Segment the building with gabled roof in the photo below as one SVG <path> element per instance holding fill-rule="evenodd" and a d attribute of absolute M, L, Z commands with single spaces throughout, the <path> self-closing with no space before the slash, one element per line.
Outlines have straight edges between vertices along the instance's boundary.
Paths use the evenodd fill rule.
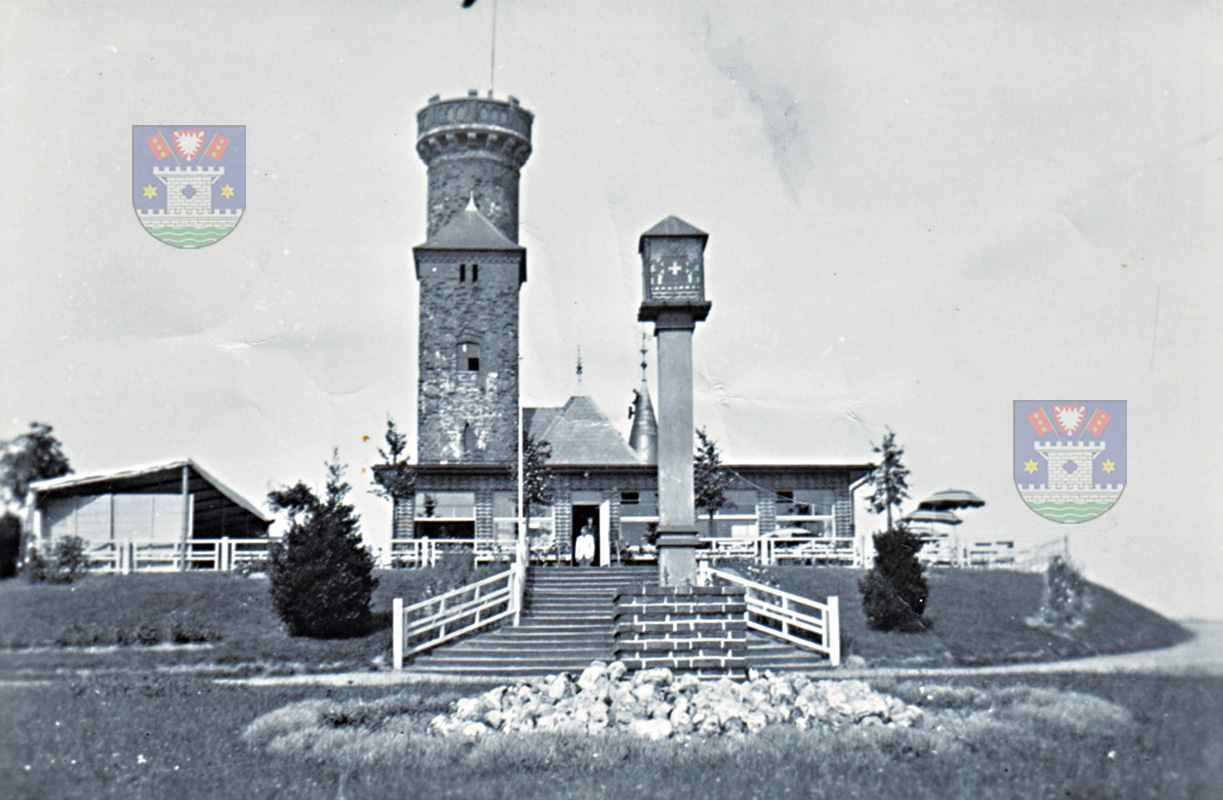
<path fill-rule="evenodd" d="M 532 115 L 516 102 L 469 96 L 445 101 L 435 97 L 418 114 L 417 152 L 428 167 L 428 240 L 413 250 L 419 296 L 416 493 L 396 502 L 391 555 L 424 552 L 420 540 L 459 542 L 474 545 L 478 557 L 509 556 L 515 543 L 517 516 L 514 472 L 521 428 L 549 446 L 553 502 L 530 510 L 528 526 L 531 550 L 552 560 L 569 561 L 578 531 L 592 525 L 598 535 L 596 564 L 648 553 L 647 535 L 658 524 L 657 449 L 658 424 L 644 377 L 631 405 L 632 429 L 627 441 L 590 396 L 571 396 L 563 406 L 519 409 L 519 290 L 527 278 L 525 249 L 517 244 L 519 172 L 531 154 Z M 733 465 L 727 506 L 701 524 L 705 538 L 754 541 L 778 531 L 798 533 L 847 555 L 858 549 L 853 516 L 853 490 L 873 467 L 866 463 L 838 465 Z M 667 216 L 644 236 L 706 239 L 708 235 L 675 216 Z"/>

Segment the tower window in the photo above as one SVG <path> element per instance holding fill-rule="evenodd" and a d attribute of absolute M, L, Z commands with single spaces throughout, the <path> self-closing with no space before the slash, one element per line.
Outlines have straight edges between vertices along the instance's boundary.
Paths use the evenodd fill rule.
<path fill-rule="evenodd" d="M 473 283 L 478 281 L 479 273 L 479 265 L 474 263 L 471 266 L 471 279 Z"/>
<path fill-rule="evenodd" d="M 458 370 L 464 372 L 480 372 L 480 344 L 472 342 L 460 342 L 457 347 L 457 355 L 456 362 Z"/>
<path fill-rule="evenodd" d="M 466 282 L 466 264 L 459 264 L 459 276 L 460 282 Z"/>

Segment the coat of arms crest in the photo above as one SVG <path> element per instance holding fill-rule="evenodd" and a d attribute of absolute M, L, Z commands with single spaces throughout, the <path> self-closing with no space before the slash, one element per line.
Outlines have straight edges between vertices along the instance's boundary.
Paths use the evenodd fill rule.
<path fill-rule="evenodd" d="M 1062 523 L 1086 522 L 1103 514 L 1117 502 L 1125 486 L 1127 470 L 1126 447 L 1126 401 L 1014 401 L 1014 479 L 1023 500 L 1033 511 L 1050 520 Z"/>
<path fill-rule="evenodd" d="M 134 125 L 133 130 L 133 205 L 142 224 L 151 235 L 166 244 L 180 248 L 199 248 L 215 243 L 229 234 L 240 221 L 245 205 L 245 126 L 171 125 Z"/>

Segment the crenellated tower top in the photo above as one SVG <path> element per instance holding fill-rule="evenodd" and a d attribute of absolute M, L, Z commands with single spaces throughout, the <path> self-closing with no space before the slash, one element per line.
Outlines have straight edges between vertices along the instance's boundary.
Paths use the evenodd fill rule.
<path fill-rule="evenodd" d="M 473 90 L 467 97 L 447 100 L 434 96 L 418 114 L 417 152 L 428 168 L 428 237 L 432 238 L 466 207 L 472 197 L 480 212 L 512 242 L 518 242 L 518 203 L 520 170 L 531 154 L 531 132 L 533 117 L 513 96 L 503 101 L 490 97 L 482 98 Z"/>

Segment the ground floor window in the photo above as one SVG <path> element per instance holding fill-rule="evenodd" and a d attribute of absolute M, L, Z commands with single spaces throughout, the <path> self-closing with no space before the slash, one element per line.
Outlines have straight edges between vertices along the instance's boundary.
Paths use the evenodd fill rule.
<path fill-rule="evenodd" d="M 620 493 L 619 545 L 622 554 L 629 559 L 653 551 L 648 541 L 659 524 L 658 491 L 644 491 L 625 491 Z"/>
<path fill-rule="evenodd" d="M 439 491 L 437 492 L 418 492 L 415 501 L 415 538 L 446 539 L 475 539 L 475 492 L 457 492 Z"/>
<path fill-rule="evenodd" d="M 713 525 L 711 526 L 707 512 L 698 508 L 699 515 L 697 521 L 698 535 L 704 538 L 725 538 L 752 539 L 758 535 L 759 529 L 757 507 L 757 495 L 755 490 L 728 490 L 726 494 L 726 504 L 715 512 Z"/>
<path fill-rule="evenodd" d="M 778 491 L 777 496 L 776 524 L 778 530 L 793 529 L 802 529 L 812 536 L 830 539 L 835 538 L 834 510 L 835 496 L 833 490 L 794 490 L 792 491 Z"/>

